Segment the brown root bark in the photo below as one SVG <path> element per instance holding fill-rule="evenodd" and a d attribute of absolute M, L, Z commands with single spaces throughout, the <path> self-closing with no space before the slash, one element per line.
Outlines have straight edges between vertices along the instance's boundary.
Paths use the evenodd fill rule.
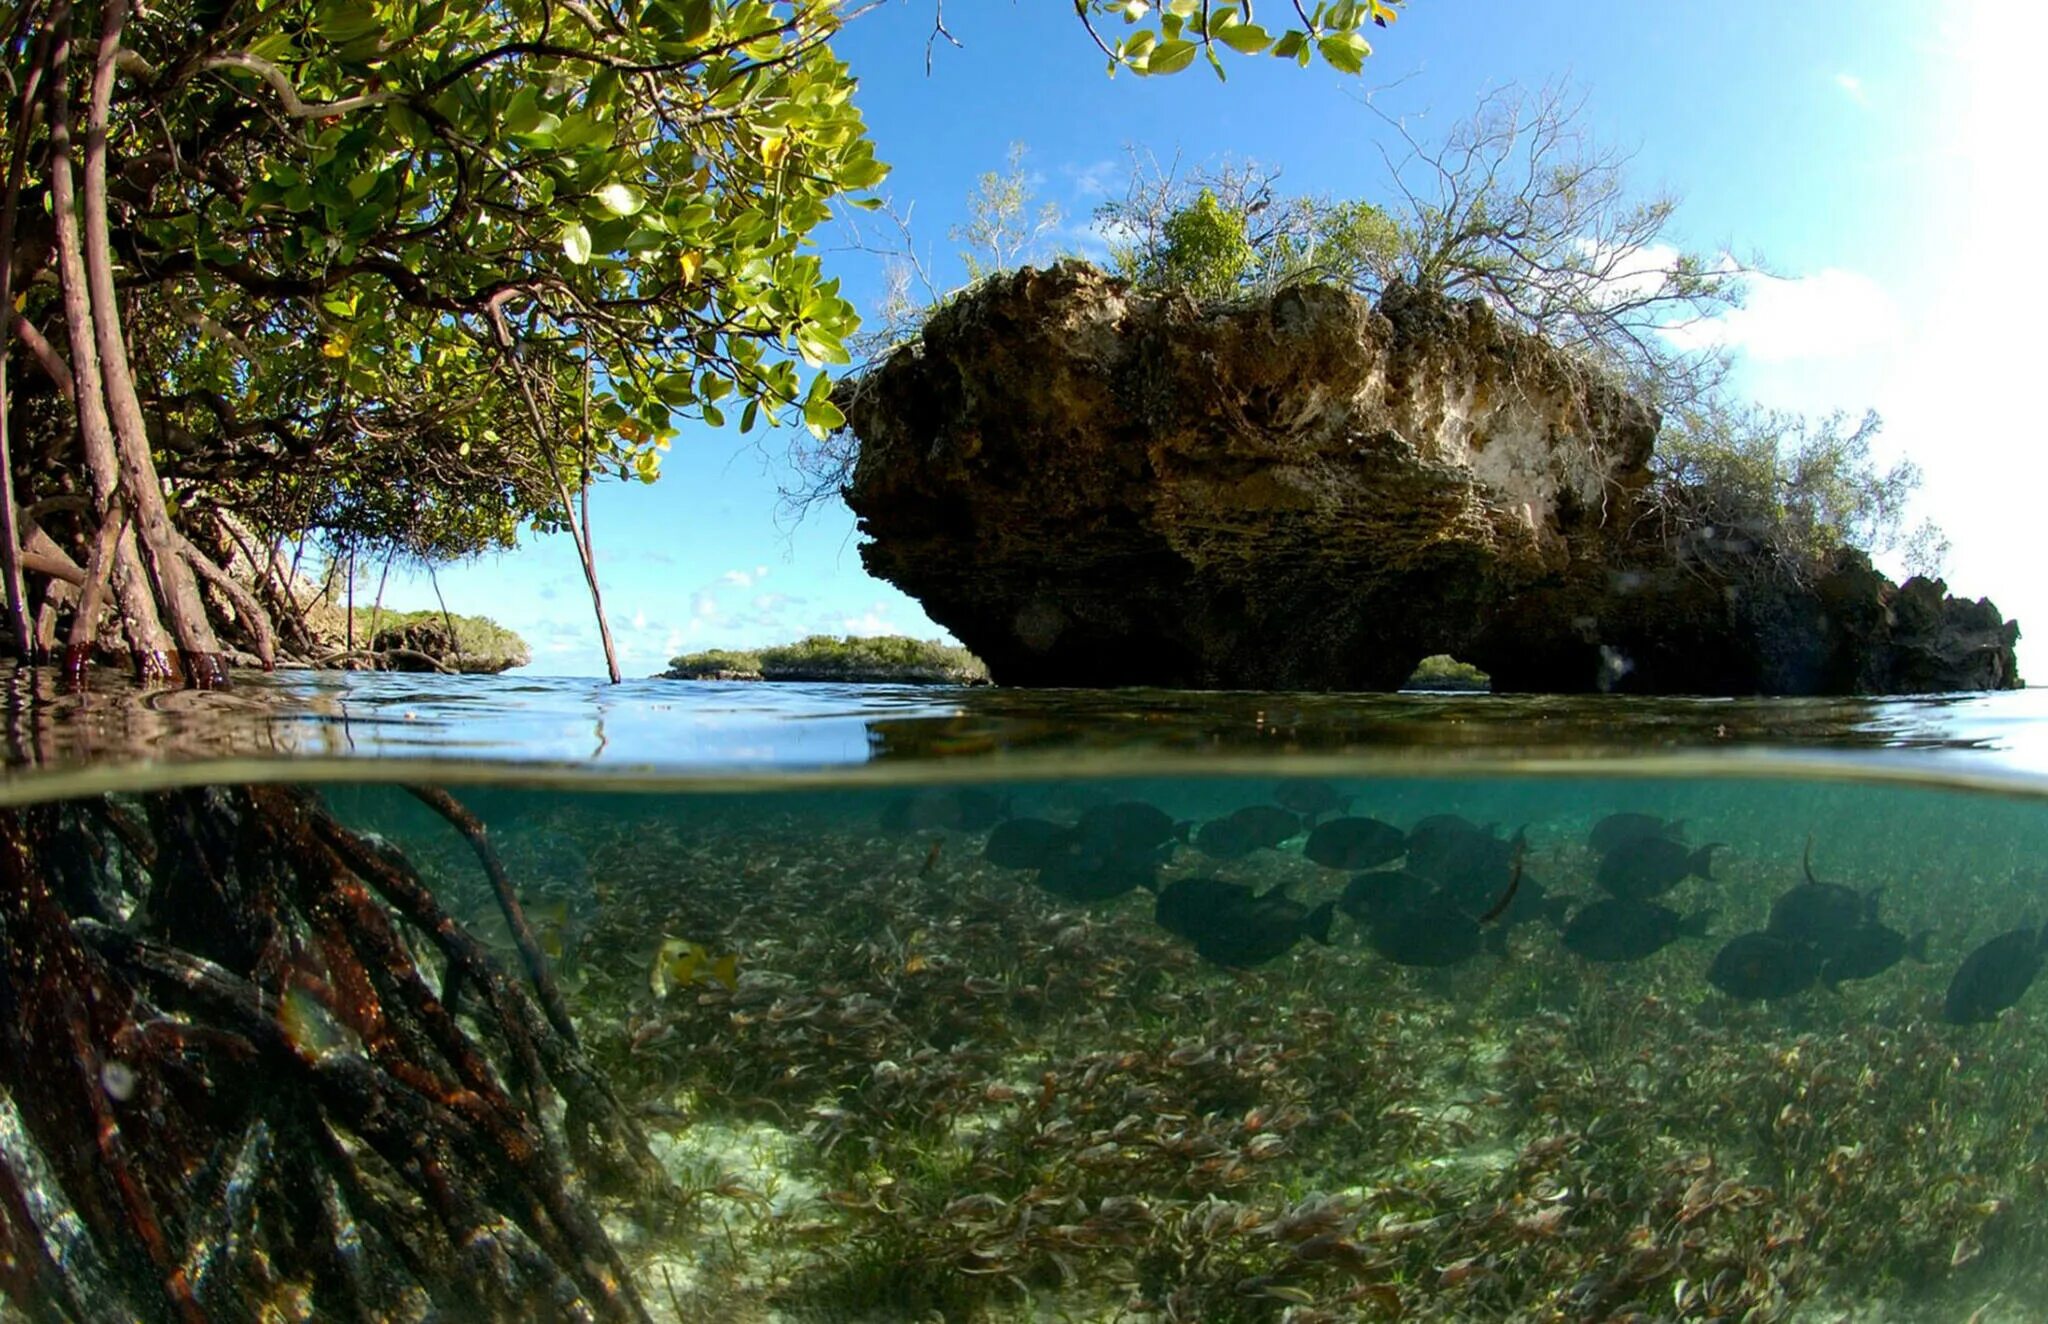
<path fill-rule="evenodd" d="M 63 659 L 63 671 L 68 683 L 81 684 L 92 653 L 101 607 L 121 542 L 127 531 L 126 509 L 117 494 L 95 538 L 83 575 L 80 599 Z"/>
<path fill-rule="evenodd" d="M 73 12 L 70 0 L 56 0 L 48 24 L 54 36 L 47 62 L 48 170 L 60 287 L 68 340 L 81 442 L 99 510 L 110 513 L 125 482 L 105 395 L 75 179 L 68 80 Z M 123 629 L 140 678 L 148 682 L 173 679 L 168 641 L 132 536 L 124 532 L 112 551 L 109 574 Z"/>
<path fill-rule="evenodd" d="M 234 606 L 237 617 L 249 633 L 254 651 L 265 670 L 274 669 L 277 658 L 276 642 L 270 616 L 251 591 L 233 578 L 182 535 L 172 530 L 173 547 L 201 577 L 221 591 Z"/>
<path fill-rule="evenodd" d="M 282 1312 L 350 1321 L 431 1314 L 469 1319 L 645 1320 L 622 1261 L 577 1193 L 547 1105 L 556 1096 L 594 1172 L 651 1175 L 632 1120 L 528 992 L 446 913 L 400 855 L 347 830 L 302 789 L 257 786 L 150 793 L 140 816 L 109 800 L 0 809 L 0 1074 L 23 1123 L 13 1140 L 0 1128 L 0 1289 L 34 1318 L 252 1319 Z M 430 985 L 419 958 L 426 950 L 475 997 L 462 1022 Z M 57 1219 L 38 1214 L 18 1195 L 22 1171 L 38 1172 L 41 1198 L 62 1203 Z M 44 1265 L 63 1262 L 73 1302 L 58 1294 Z"/>
<path fill-rule="evenodd" d="M 200 594 L 193 564 L 177 545 L 182 541 L 170 521 L 150 447 L 143 410 L 131 370 L 113 271 L 113 252 L 107 190 L 107 135 L 121 34 L 128 11 L 128 0 L 105 0 L 86 128 L 83 189 L 84 255 L 91 317 L 123 490 L 131 506 L 137 539 L 156 591 L 155 596 L 178 641 L 188 682 L 205 689 L 226 683 L 221 649 Z"/>

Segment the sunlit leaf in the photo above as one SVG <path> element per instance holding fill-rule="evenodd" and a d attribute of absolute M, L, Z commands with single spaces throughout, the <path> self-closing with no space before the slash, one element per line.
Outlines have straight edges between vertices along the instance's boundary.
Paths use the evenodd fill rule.
<path fill-rule="evenodd" d="M 563 229 L 561 237 L 562 251 L 569 261 L 579 266 L 589 263 L 592 253 L 592 242 L 589 230 L 580 222 L 572 222 Z"/>

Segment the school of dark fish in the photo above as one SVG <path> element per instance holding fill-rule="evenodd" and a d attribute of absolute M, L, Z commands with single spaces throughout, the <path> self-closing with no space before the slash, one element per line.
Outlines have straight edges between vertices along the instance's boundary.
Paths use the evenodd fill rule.
<path fill-rule="evenodd" d="M 1594 824 L 1585 841 L 1594 861 L 1584 893 L 1555 893 L 1527 871 L 1528 828 L 1508 834 L 1449 813 L 1427 815 L 1405 827 L 1362 813 L 1327 783 L 1296 779 L 1276 786 L 1270 802 L 1243 806 L 1217 818 L 1189 823 L 1139 799 L 1090 805 L 1072 823 L 1010 814 L 1007 801 L 971 788 L 923 793 L 895 803 L 884 816 L 885 829 L 987 831 L 982 855 L 998 868 L 1033 871 L 1037 885 L 1064 901 L 1087 904 L 1150 892 L 1156 922 L 1215 965 L 1244 970 L 1280 958 L 1303 940 L 1330 946 L 1335 916 L 1347 917 L 1365 948 L 1400 966 L 1443 969 L 1490 953 L 1505 958 L 1512 926 L 1533 922 L 1553 929 L 1564 952 L 1591 963 L 1639 962 L 1676 943 L 1712 937 L 1715 906 L 1678 907 L 1662 899 L 1690 879 L 1711 887 L 1718 842 L 1691 843 L 1684 823 L 1626 810 Z M 1929 930 L 1906 933 L 1881 918 L 1881 889 L 1860 890 L 1816 877 L 1808 840 L 1800 882 L 1775 898 L 1763 929 L 1724 936 L 1704 971 L 1707 983 L 1732 999 L 1764 1002 L 1878 977 L 1905 960 L 1928 963 Z M 1988 1022 L 2020 1002 L 2048 962 L 2048 926 L 2013 928 L 1966 953 L 1951 978 L 1941 1013 L 1952 1024 Z M 1322 870 L 1349 874 L 1338 896 L 1314 904 L 1290 896 L 1291 882 L 1261 889 L 1198 872 L 1163 878 L 1184 854 L 1216 862 L 1240 861 L 1261 851 L 1293 851 Z"/>

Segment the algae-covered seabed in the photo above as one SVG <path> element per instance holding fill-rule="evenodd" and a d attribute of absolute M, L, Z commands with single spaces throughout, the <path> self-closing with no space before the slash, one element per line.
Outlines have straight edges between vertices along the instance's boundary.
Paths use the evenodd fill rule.
<path fill-rule="evenodd" d="M 1803 781 L 1421 780 L 1345 784 L 1353 809 L 1404 824 L 1442 810 L 1529 830 L 1528 873 L 1556 892 L 1591 896 L 1590 823 L 1623 807 L 1684 818 L 1691 841 L 1725 841 L 1712 881 L 1690 880 L 1667 900 L 1715 910 L 1714 933 L 1631 965 L 1595 966 L 1568 954 L 1541 924 L 1513 929 L 1507 952 L 1442 971 L 1406 971 L 1371 954 L 1351 925 L 1250 973 L 1214 969 L 1153 924 L 1146 893 L 1087 908 L 1064 903 L 980 857 L 981 833 L 882 828 L 891 792 L 668 795 L 469 790 L 561 962 L 586 1045 L 642 1116 L 683 1193 L 671 1209 L 615 1211 L 610 1222 L 660 1317 L 729 1320 L 2036 1320 L 2048 1313 L 2048 989 L 1989 1026 L 1944 1025 L 1940 997 L 1961 955 L 1992 934 L 2047 917 L 2048 803 L 1948 789 Z M 1808 833 L 1817 875 L 1882 893 L 1883 918 L 1903 930 L 1934 929 L 1929 962 L 1773 1004 L 1736 1003 L 1702 980 L 1719 940 L 1763 924 L 1772 896 L 1797 882 Z M 1187 820 L 1270 799 L 1270 780 L 994 786 L 1013 812 L 1069 818 L 1087 803 L 1142 797 Z M 488 932 L 490 906 L 466 846 L 389 791 L 335 787 L 337 809 L 403 843 Z M 1346 877 L 1304 861 L 1298 843 L 1221 865 L 1183 847 L 1167 868 L 1334 897 Z M 657 998 L 648 969 L 664 934 L 739 955 L 736 988 L 702 976 Z"/>

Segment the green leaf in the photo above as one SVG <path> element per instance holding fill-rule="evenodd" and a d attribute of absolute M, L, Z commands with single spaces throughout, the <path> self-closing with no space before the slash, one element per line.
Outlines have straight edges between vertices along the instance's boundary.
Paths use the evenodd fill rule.
<path fill-rule="evenodd" d="M 1273 44 L 1274 39 L 1262 28 L 1254 24 L 1241 24 L 1228 27 L 1215 34 L 1217 38 L 1236 52 L 1246 55 L 1260 54 Z"/>
<path fill-rule="evenodd" d="M 750 433 L 758 420 L 760 411 L 758 399 L 750 399 L 741 413 L 740 430 L 742 434 Z"/>
<path fill-rule="evenodd" d="M 842 412 L 828 398 L 816 398 L 806 403 L 803 412 L 806 426 L 815 438 L 822 441 L 829 434 L 844 426 L 846 420 Z"/>
<path fill-rule="evenodd" d="M 888 166 L 871 158 L 852 162 L 840 170 L 837 177 L 838 183 L 847 190 L 860 190 L 872 188 L 886 177 L 889 172 Z"/>
<path fill-rule="evenodd" d="M 1198 52 L 1196 44 L 1190 41 L 1177 39 L 1163 42 L 1153 50 L 1143 72 L 1156 75 L 1169 75 L 1185 69 L 1192 63 Z"/>
<path fill-rule="evenodd" d="M 590 233 L 581 222 L 572 222 L 562 230 L 561 243 L 563 252 L 570 262 L 578 266 L 587 265 L 592 254 L 592 243 Z"/>
<path fill-rule="evenodd" d="M 571 151 L 594 145 L 609 147 L 613 142 L 615 130 L 611 122 L 582 112 L 562 118 L 552 136 L 555 147 L 563 151 Z"/>
<path fill-rule="evenodd" d="M 1299 31 L 1288 31 L 1278 39 L 1272 50 L 1273 57 L 1287 59 L 1297 58 L 1305 46 L 1306 35 Z"/>
<path fill-rule="evenodd" d="M 1339 32 L 1320 38 L 1317 44 L 1317 49 L 1331 66 L 1345 73 L 1354 74 L 1362 72 L 1364 59 L 1371 53 L 1371 48 L 1364 38 L 1355 32 Z"/>
<path fill-rule="evenodd" d="M 518 91 L 498 118 L 500 126 L 509 135 L 518 136 L 529 132 L 540 123 L 544 113 L 539 106 L 539 90 L 533 86 L 527 86 Z"/>
<path fill-rule="evenodd" d="M 637 189 L 622 183 L 612 183 L 597 191 L 597 197 L 601 204 L 616 216 L 629 217 L 638 213 L 644 205 L 644 197 Z"/>

